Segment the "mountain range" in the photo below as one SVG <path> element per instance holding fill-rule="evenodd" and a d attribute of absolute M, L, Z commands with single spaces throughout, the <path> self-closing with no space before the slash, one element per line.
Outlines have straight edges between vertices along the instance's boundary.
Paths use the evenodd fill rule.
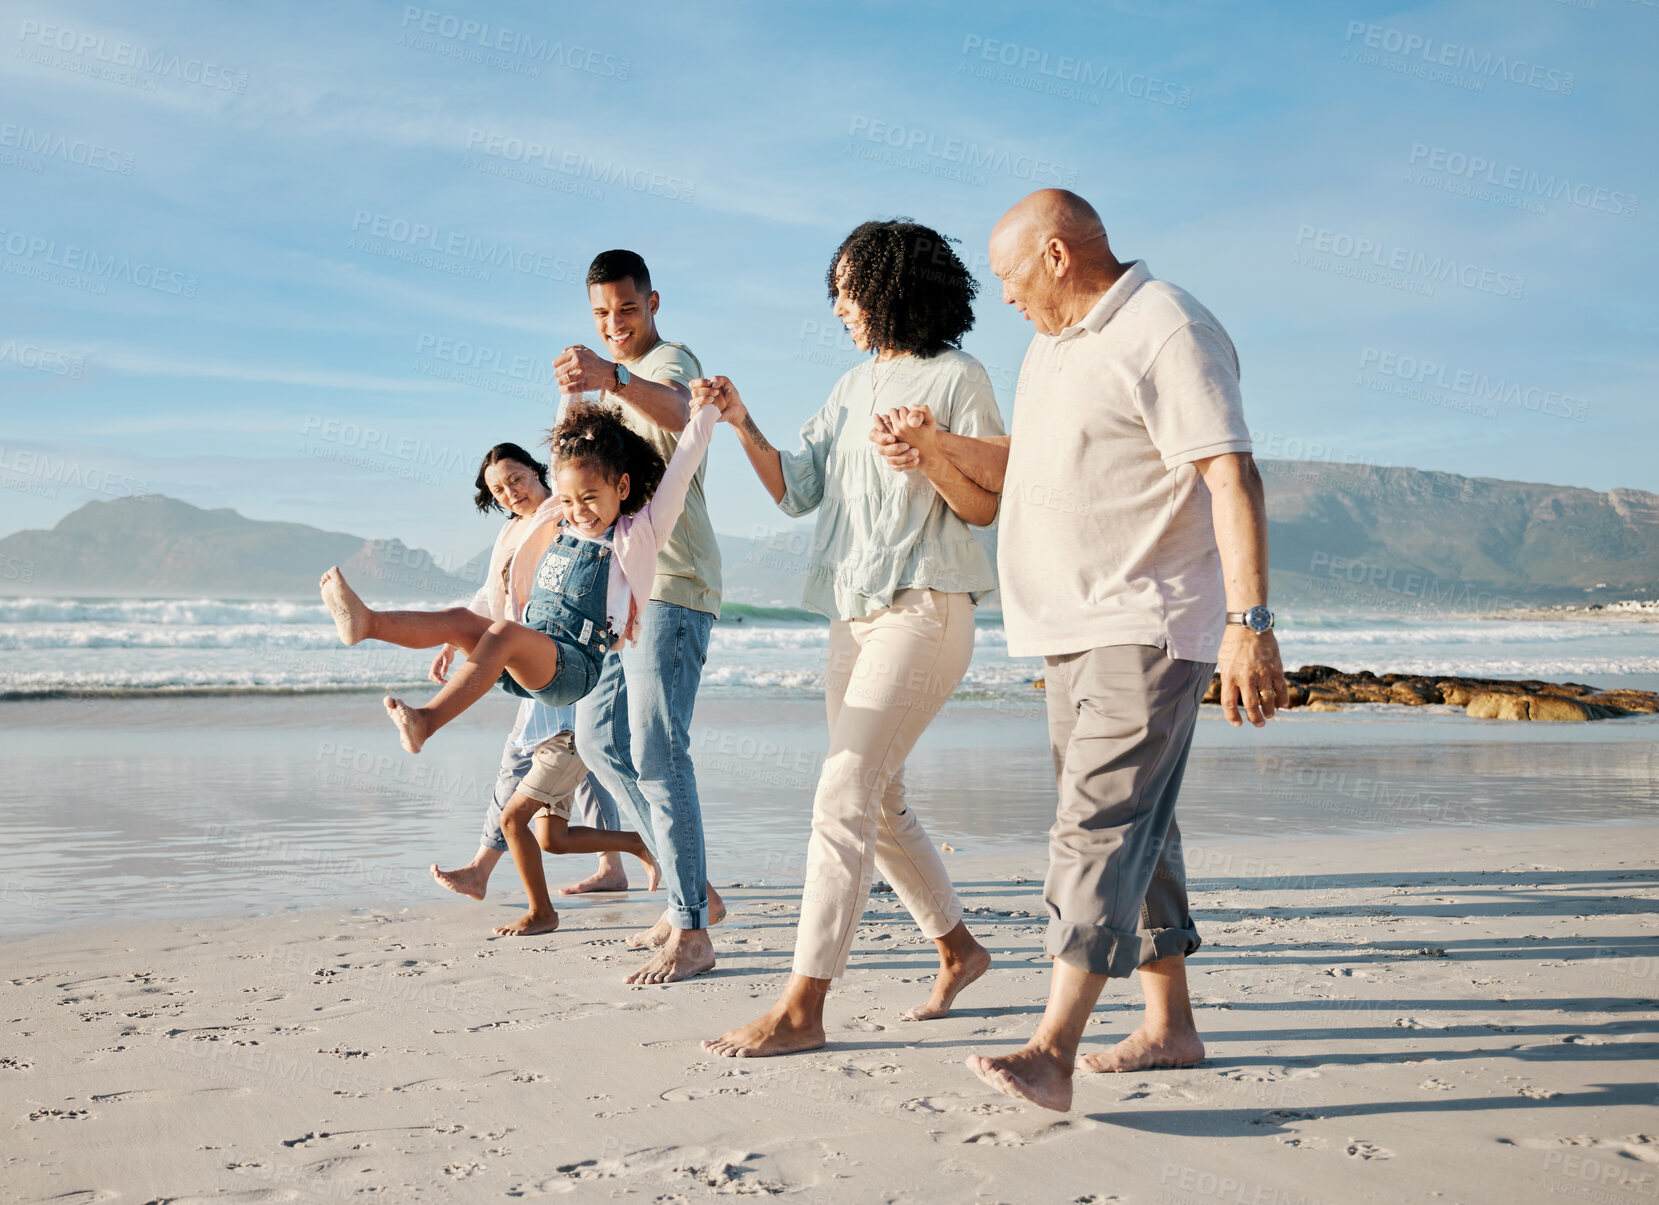
<path fill-rule="evenodd" d="M 1277 605 L 1484 610 L 1543 603 L 1591 602 L 1659 595 L 1659 495 L 1630 489 L 1596 490 L 1358 464 L 1263 460 L 1268 505 L 1272 601 Z M 487 566 L 487 548 L 463 566 L 447 565 L 418 547 L 297 524 L 250 519 L 228 508 L 205 509 L 157 494 L 86 503 L 49 530 L 21 531 L 0 539 L 0 593 L 124 597 L 309 597 L 323 568 L 338 563 L 372 595 L 384 599 L 470 598 Z M 727 600 L 755 606 L 798 606 L 810 528 L 782 529 L 762 538 L 720 536 Z"/>

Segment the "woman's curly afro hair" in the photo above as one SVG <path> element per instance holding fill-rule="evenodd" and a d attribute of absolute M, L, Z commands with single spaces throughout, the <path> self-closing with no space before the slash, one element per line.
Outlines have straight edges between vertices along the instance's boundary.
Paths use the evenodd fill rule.
<path fill-rule="evenodd" d="M 949 347 L 957 347 L 974 322 L 972 303 L 980 287 L 945 237 L 928 227 L 903 219 L 863 222 L 846 237 L 831 259 L 825 280 L 832 303 L 840 291 L 861 308 L 870 350 L 912 353 L 925 359 Z"/>
<path fill-rule="evenodd" d="M 666 466 L 660 454 L 645 439 L 629 428 L 615 406 L 571 401 L 558 425 L 549 432 L 547 438 L 555 470 L 567 464 L 581 462 L 593 464 L 614 484 L 626 473 L 630 483 L 628 496 L 621 501 L 621 512 L 630 516 L 644 507 L 661 481 Z"/>

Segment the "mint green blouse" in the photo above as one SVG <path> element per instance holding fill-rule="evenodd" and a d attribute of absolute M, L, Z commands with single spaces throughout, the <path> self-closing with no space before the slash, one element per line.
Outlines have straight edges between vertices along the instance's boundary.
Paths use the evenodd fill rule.
<path fill-rule="evenodd" d="M 802 428 L 800 449 L 780 454 L 786 491 L 779 508 L 793 517 L 818 512 L 806 574 L 803 605 L 833 619 L 859 618 L 890 607 L 897 590 L 912 588 L 969 594 L 975 603 L 995 588 L 995 573 L 985 548 L 919 470 L 901 473 L 890 468 L 868 436 L 878 407 L 883 413 L 899 405 L 928 404 L 942 430 L 982 438 L 1006 434 L 990 380 L 982 364 L 965 352 L 949 349 L 925 360 L 912 355 L 884 362 L 866 361 L 841 376 L 823 407 Z"/>

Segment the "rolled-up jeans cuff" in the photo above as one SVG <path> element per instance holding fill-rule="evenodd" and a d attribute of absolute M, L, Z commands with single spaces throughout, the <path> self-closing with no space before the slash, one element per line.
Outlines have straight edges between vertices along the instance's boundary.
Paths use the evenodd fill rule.
<path fill-rule="evenodd" d="M 665 916 L 672 927 L 684 930 L 708 929 L 708 907 L 706 903 L 695 909 L 678 907 L 671 904 L 665 911 Z"/>
<path fill-rule="evenodd" d="M 1080 970 L 1113 978 L 1127 978 L 1141 966 L 1172 956 L 1189 956 L 1200 948 L 1201 940 L 1195 928 L 1170 927 L 1153 930 L 1125 932 L 1098 925 L 1080 925 L 1051 919 L 1045 939 L 1045 952 Z"/>
<path fill-rule="evenodd" d="M 485 835 L 480 842 L 485 847 L 503 853 L 508 852 L 508 847 L 503 835 Z M 500 833 L 499 828 L 495 832 Z"/>

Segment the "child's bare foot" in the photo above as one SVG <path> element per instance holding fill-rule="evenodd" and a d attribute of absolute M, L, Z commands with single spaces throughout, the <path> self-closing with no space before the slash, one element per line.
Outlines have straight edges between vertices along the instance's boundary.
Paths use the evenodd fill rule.
<path fill-rule="evenodd" d="M 480 901 L 485 898 L 489 873 L 476 866 L 469 865 L 453 871 L 441 870 L 435 862 L 430 867 L 431 874 L 438 883 L 449 890 Z"/>
<path fill-rule="evenodd" d="M 592 874 L 577 883 L 559 888 L 559 895 L 575 895 L 600 892 L 623 891 L 628 889 L 629 883 L 625 873 L 619 864 L 602 866 Z"/>
<path fill-rule="evenodd" d="M 634 934 L 627 939 L 626 946 L 633 949 L 660 948 L 675 931 L 665 911 L 651 929 Z M 716 897 L 710 901 L 710 912 L 708 924 L 712 927 L 719 924 L 725 919 L 726 911 L 723 901 Z M 654 877 L 652 884 L 653 889 L 657 881 Z"/>
<path fill-rule="evenodd" d="M 527 936 L 554 932 L 559 928 L 560 918 L 556 912 L 540 913 L 533 908 L 523 916 L 508 924 L 496 927 L 493 931 L 498 936 Z"/>
<path fill-rule="evenodd" d="M 921 1021 L 941 1018 L 947 1015 L 955 998 L 960 991 L 982 976 L 992 963 L 989 951 L 976 943 L 976 947 L 963 959 L 952 961 L 943 960 L 927 1004 L 907 1010 L 902 1015 L 905 1020 Z"/>
<path fill-rule="evenodd" d="M 338 566 L 329 569 L 320 580 L 321 595 L 334 620 L 340 640 L 347 646 L 354 645 L 367 637 L 370 610 L 345 581 Z"/>
<path fill-rule="evenodd" d="M 430 733 L 423 713 L 390 696 L 386 696 L 383 701 L 390 717 L 399 730 L 401 744 L 410 754 L 418 754 Z"/>

